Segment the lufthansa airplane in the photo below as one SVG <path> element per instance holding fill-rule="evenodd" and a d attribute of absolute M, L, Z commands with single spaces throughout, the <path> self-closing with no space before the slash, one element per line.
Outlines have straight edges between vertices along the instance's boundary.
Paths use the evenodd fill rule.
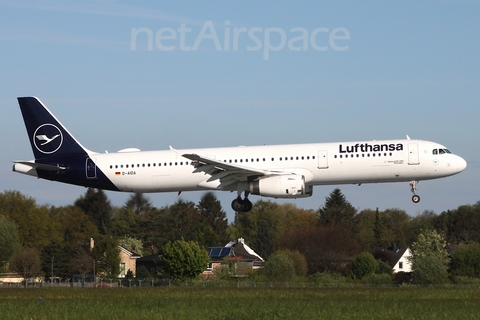
<path fill-rule="evenodd" d="M 391 182 L 408 182 L 413 194 L 412 200 L 416 203 L 421 199 L 416 193 L 418 181 L 447 177 L 463 171 L 467 165 L 465 160 L 453 154 L 444 146 L 433 142 L 407 139 L 401 140 L 367 141 L 309 144 L 217 148 L 180 150 L 144 151 L 134 148 L 124 149 L 114 153 L 97 153 L 84 148 L 36 97 L 20 97 L 18 99 L 35 159 L 30 161 L 15 161 L 13 171 L 49 180 L 82 186 L 116 191 L 133 192 L 177 192 L 199 190 L 220 190 L 238 193 L 232 204 L 232 209 L 238 212 L 246 212 L 252 209 L 252 204 L 248 198 L 250 194 L 276 198 L 300 198 L 312 196 L 314 185 L 357 184 Z"/>

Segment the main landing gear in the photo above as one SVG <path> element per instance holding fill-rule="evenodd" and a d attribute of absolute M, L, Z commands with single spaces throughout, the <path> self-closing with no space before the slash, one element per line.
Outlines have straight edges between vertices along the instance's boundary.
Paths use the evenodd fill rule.
<path fill-rule="evenodd" d="M 231 206 L 234 211 L 239 212 L 248 212 L 252 209 L 253 205 L 249 199 L 248 198 L 249 191 L 245 191 L 245 197 L 243 200 L 241 197 L 241 192 L 239 192 L 239 194 L 237 198 L 232 201 Z"/>
<path fill-rule="evenodd" d="M 411 188 L 411 192 L 415 195 L 412 196 L 412 200 L 414 203 L 418 203 L 420 201 L 420 197 L 416 194 L 417 189 L 417 185 L 418 181 L 411 181 L 410 184 Z"/>

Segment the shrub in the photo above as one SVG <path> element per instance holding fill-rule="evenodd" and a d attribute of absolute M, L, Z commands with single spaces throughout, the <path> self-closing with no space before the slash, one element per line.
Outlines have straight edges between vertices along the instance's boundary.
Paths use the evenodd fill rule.
<path fill-rule="evenodd" d="M 376 274 L 386 274 L 390 276 L 391 278 L 393 275 L 393 270 L 388 263 L 383 261 L 379 259 L 378 261 L 377 259 L 377 267 L 375 271 Z"/>
<path fill-rule="evenodd" d="M 288 281 L 292 280 L 295 274 L 295 270 L 294 261 L 286 253 L 281 251 L 277 251 L 272 254 L 267 261 L 262 271 L 266 278 L 271 281 Z"/>
<path fill-rule="evenodd" d="M 360 254 L 354 258 L 352 262 L 350 272 L 353 278 L 357 279 L 361 279 L 370 274 L 374 274 L 377 268 L 377 262 L 372 254 L 366 252 Z"/>
<path fill-rule="evenodd" d="M 346 278 L 338 274 L 335 274 L 327 272 L 317 272 L 309 277 L 311 281 L 318 284 L 329 285 L 333 285 L 344 284 L 348 281 L 347 280 Z"/>
<path fill-rule="evenodd" d="M 361 283 L 365 284 L 374 285 L 390 285 L 393 283 L 390 275 L 385 273 L 383 274 L 370 274 L 361 279 Z"/>
<path fill-rule="evenodd" d="M 285 250 L 284 252 L 292 259 L 294 263 L 295 273 L 297 276 L 302 277 L 306 276 L 308 271 L 307 261 L 304 255 L 303 255 L 298 251 Z"/>
<path fill-rule="evenodd" d="M 210 261 L 210 258 L 207 251 L 199 246 L 195 241 L 186 241 L 182 239 L 172 242 L 168 242 L 163 248 L 163 255 L 161 259 L 164 263 L 166 272 L 176 280 L 180 280 L 193 279 L 201 273 L 207 268 Z"/>
<path fill-rule="evenodd" d="M 442 258 L 434 255 L 428 255 L 414 258 L 413 264 L 412 283 L 417 284 L 426 285 L 439 284 L 443 284 L 448 283 L 448 275 L 447 268 Z"/>

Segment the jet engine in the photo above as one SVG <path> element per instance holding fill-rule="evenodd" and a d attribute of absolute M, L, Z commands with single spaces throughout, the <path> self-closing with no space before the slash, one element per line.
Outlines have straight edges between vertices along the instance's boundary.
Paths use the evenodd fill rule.
<path fill-rule="evenodd" d="M 299 198 L 310 197 L 313 193 L 313 187 L 305 184 L 305 179 L 303 175 L 298 175 L 291 174 L 287 175 L 279 175 L 264 177 L 249 183 L 249 190 L 251 194 L 269 197 L 280 198 Z"/>

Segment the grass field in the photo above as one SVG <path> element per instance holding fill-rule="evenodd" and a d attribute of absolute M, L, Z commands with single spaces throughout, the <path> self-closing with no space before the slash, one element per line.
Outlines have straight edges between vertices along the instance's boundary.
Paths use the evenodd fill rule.
<path fill-rule="evenodd" d="M 116 288 L 56 288 L 0 289 L 0 319 L 177 319 L 346 319 L 480 319 L 480 287 L 408 287 L 372 288 L 218 288 L 182 287 Z"/>

